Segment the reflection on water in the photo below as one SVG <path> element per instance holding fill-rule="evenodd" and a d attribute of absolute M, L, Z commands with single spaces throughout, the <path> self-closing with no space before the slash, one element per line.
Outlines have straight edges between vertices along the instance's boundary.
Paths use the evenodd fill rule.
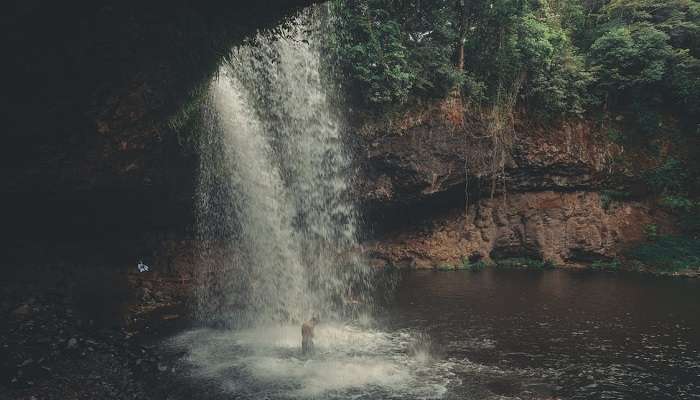
<path fill-rule="evenodd" d="M 378 399 L 384 398 L 505 399 L 692 399 L 700 397 L 700 285 L 697 281 L 614 274 L 558 271 L 533 272 L 487 270 L 480 272 L 410 272 L 401 275 L 397 291 L 374 322 L 365 317 L 363 326 L 326 323 L 316 329 L 316 355 L 305 358 L 300 353 L 301 334 L 298 326 L 272 326 L 241 331 L 199 330 L 188 332 L 173 339 L 173 346 L 187 350 L 185 358 L 193 376 L 227 394 L 242 398 L 323 398 Z"/>
<path fill-rule="evenodd" d="M 501 379 L 472 375 L 462 376 L 463 386 L 485 386 L 491 393 L 524 397 L 533 388 L 571 399 L 687 399 L 700 397 L 700 281 L 669 279 L 636 275 L 557 271 L 538 272 L 486 270 L 479 273 L 459 272 L 415 272 L 404 275 L 396 299 L 386 310 L 384 322 L 388 329 L 420 329 L 442 346 L 447 357 L 463 359 L 501 371 L 510 382 L 506 386 Z"/>

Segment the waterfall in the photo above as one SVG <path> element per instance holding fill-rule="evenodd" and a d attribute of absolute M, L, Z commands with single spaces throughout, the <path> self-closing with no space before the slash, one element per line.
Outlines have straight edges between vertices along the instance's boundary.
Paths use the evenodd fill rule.
<path fill-rule="evenodd" d="M 366 292 L 369 271 L 357 255 L 356 211 L 349 197 L 350 161 L 343 138 L 343 119 L 332 101 L 333 93 L 326 82 L 320 51 L 318 11 L 310 11 L 300 16 L 276 36 L 259 35 L 248 44 L 233 49 L 229 61 L 220 70 L 210 87 L 203 134 L 200 146 L 201 158 L 198 195 L 197 228 L 201 244 L 201 264 L 198 268 L 198 313 L 202 319 L 220 321 L 233 326 L 274 322 L 299 322 L 317 314 L 325 318 L 338 318 L 346 305 L 357 302 Z"/>
<path fill-rule="evenodd" d="M 183 332 L 168 343 L 186 354 L 183 359 L 189 373 L 199 381 L 240 399 L 379 398 L 440 398 L 451 379 L 450 363 L 435 363 L 409 330 L 380 331 L 368 310 L 374 276 L 359 255 L 356 226 L 358 216 L 351 198 L 351 160 L 344 138 L 345 122 L 321 56 L 321 20 L 317 9 L 305 13 L 273 37 L 259 35 L 248 44 L 233 49 L 229 60 L 211 83 L 199 135 L 201 156 L 197 202 L 197 231 L 201 244 L 196 287 L 197 313 L 207 326 Z M 314 328 L 314 353 L 302 353 L 300 322 L 319 315 L 321 323 Z M 236 329 L 215 329 L 214 324 Z"/>

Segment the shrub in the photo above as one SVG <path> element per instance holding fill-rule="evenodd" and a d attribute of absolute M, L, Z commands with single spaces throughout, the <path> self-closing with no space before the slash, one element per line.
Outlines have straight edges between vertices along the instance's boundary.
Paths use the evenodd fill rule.
<path fill-rule="evenodd" d="M 658 226 L 655 224 L 645 224 L 643 228 L 644 233 L 647 239 L 647 240 L 652 241 L 656 240 L 658 237 Z"/>
<path fill-rule="evenodd" d="M 603 270 L 608 271 L 616 271 L 620 269 L 621 265 L 618 260 L 606 261 L 598 260 L 593 262 L 590 266 L 591 269 L 603 271 Z"/>
<path fill-rule="evenodd" d="M 631 197 L 631 193 L 626 191 L 614 190 L 602 190 L 600 196 L 602 207 L 607 210 L 613 201 L 623 201 L 628 199 Z"/>
<path fill-rule="evenodd" d="M 662 205 L 672 210 L 672 211 L 689 212 L 696 208 L 698 206 L 697 203 L 688 198 L 684 196 L 676 195 L 667 195 L 662 198 L 660 202 Z"/>
<path fill-rule="evenodd" d="M 500 268 L 524 268 L 529 269 L 544 270 L 553 269 L 554 265 L 551 261 L 547 260 L 534 259 L 530 258 L 523 258 L 518 257 L 514 258 L 509 258 L 496 261 L 496 266 Z"/>
<path fill-rule="evenodd" d="M 410 97 L 443 97 L 463 80 L 463 74 L 456 70 L 452 62 L 453 48 L 457 41 L 455 24 L 451 22 L 452 4 L 446 1 L 438 1 L 426 7 L 417 2 L 398 3 L 381 0 L 365 0 L 346 2 L 336 0 L 330 3 L 337 18 L 334 31 L 328 35 L 328 48 L 335 54 L 335 58 L 348 81 L 348 87 L 358 103 L 368 110 L 378 112 L 399 108 L 407 103 Z"/>
<path fill-rule="evenodd" d="M 649 243 L 645 243 L 638 246 L 629 251 L 627 255 L 630 259 L 637 261 L 644 265 L 652 267 L 661 270 L 675 271 L 685 269 L 700 269 L 700 240 L 685 236 L 661 236 Z"/>
<path fill-rule="evenodd" d="M 453 265 L 445 263 L 442 264 L 438 264 L 435 268 L 436 270 L 441 271 L 453 271 L 457 269 L 454 265 Z"/>
<path fill-rule="evenodd" d="M 462 269 L 464 269 L 474 271 L 480 271 L 484 269 L 490 265 L 486 262 L 482 260 L 475 261 L 471 261 L 467 258 L 463 258 L 462 265 Z"/>
<path fill-rule="evenodd" d="M 602 7 L 597 23 L 598 29 L 587 53 L 589 62 L 596 75 L 596 87 L 601 99 L 609 109 L 625 110 L 631 112 L 638 131 L 647 134 L 655 133 L 660 127 L 662 110 L 692 121 L 697 121 L 696 115 L 700 104 L 698 92 L 700 87 L 700 62 L 698 58 L 698 32 L 697 3 L 693 1 L 662 2 L 630 0 L 626 1 L 611 1 Z"/>
<path fill-rule="evenodd" d="M 609 129 L 607 132 L 607 138 L 614 143 L 618 144 L 622 144 L 624 142 L 625 138 L 624 134 L 622 131 L 614 129 Z"/>
<path fill-rule="evenodd" d="M 687 169 L 681 162 L 673 158 L 668 158 L 663 164 L 651 169 L 644 174 L 644 178 L 648 185 L 656 191 L 663 194 L 677 193 L 682 191 L 686 186 L 688 179 Z"/>

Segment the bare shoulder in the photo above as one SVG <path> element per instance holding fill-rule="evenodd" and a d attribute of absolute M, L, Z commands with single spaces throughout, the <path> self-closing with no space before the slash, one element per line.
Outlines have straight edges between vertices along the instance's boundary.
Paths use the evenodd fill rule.
<path fill-rule="evenodd" d="M 308 321 L 307 321 L 303 323 L 301 327 L 302 334 L 303 336 L 312 335 L 314 326 Z"/>

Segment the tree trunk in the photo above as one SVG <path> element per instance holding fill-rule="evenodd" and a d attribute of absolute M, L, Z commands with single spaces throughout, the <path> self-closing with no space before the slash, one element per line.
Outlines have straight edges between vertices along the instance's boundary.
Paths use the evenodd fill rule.
<path fill-rule="evenodd" d="M 464 48 L 468 28 L 467 25 L 467 14 L 466 9 L 465 0 L 456 0 L 456 7 L 457 15 L 459 19 L 458 23 L 459 31 L 457 46 L 457 70 L 461 72 L 464 70 L 465 59 Z"/>

